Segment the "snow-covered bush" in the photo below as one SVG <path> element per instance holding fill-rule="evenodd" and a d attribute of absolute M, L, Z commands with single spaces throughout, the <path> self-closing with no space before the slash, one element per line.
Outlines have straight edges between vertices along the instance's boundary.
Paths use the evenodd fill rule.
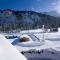
<path fill-rule="evenodd" d="M 29 41 L 29 38 L 25 37 L 22 37 L 20 40 L 20 42 L 24 42 Z"/>

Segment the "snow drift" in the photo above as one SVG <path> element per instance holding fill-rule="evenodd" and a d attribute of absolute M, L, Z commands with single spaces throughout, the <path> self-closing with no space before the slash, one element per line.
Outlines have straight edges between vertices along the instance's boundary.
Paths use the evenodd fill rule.
<path fill-rule="evenodd" d="M 11 45 L 7 39 L 2 35 L 0 35 L 0 60 L 27 60 L 15 47 Z"/>

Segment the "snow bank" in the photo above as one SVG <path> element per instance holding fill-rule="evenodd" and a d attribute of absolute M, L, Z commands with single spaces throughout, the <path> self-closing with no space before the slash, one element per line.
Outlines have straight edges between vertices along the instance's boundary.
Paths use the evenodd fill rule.
<path fill-rule="evenodd" d="M 27 60 L 16 48 L 12 46 L 6 38 L 2 35 L 0 35 L 0 60 Z"/>
<path fill-rule="evenodd" d="M 33 42 L 33 41 L 30 36 L 26 35 L 28 34 L 24 34 L 20 36 L 20 39 L 24 37 L 28 38 L 29 40 L 30 41 L 22 42 L 23 43 L 29 43 Z"/>

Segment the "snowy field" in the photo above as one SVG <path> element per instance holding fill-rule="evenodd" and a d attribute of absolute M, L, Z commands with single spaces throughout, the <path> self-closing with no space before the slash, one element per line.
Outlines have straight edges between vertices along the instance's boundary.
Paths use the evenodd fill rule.
<path fill-rule="evenodd" d="M 10 42 L 11 44 L 12 42 L 16 44 L 15 45 L 14 45 L 17 49 L 18 50 L 21 52 L 27 52 L 23 54 L 29 59 L 27 60 L 60 60 L 60 33 L 58 32 L 54 32 L 50 33 L 46 32 L 48 33 L 42 33 L 42 31 L 40 32 L 41 31 L 36 32 L 38 31 L 33 31 L 33 33 L 31 29 L 31 31 L 23 31 L 19 33 L 6 34 L 2 34 L 5 36 L 9 35 L 7 36 L 18 36 L 20 38 L 24 37 L 28 37 L 29 39 L 29 41 L 27 42 L 19 42 L 19 41 L 16 43 L 17 39 L 17 38 L 12 39 L 8 39 Z M 37 51 L 37 52 L 38 53 L 34 53 L 34 51 Z M 44 51 L 41 53 L 40 53 L 42 50 Z M 31 52 L 32 49 L 33 52 Z M 40 51 L 39 53 L 38 51 L 39 51 Z M 30 51 L 30 52 L 29 53 L 29 51 Z"/>
<path fill-rule="evenodd" d="M 19 41 L 17 42 L 16 38 L 15 39 L 8 39 L 10 41 L 11 44 L 13 42 L 13 43 L 16 43 L 15 46 L 19 51 L 27 51 L 31 49 L 35 49 L 36 50 L 48 49 L 48 48 L 51 48 L 55 50 L 57 50 L 60 51 L 60 48 L 59 47 L 60 47 L 60 33 L 59 32 L 51 32 L 50 34 L 48 31 L 47 33 L 42 33 L 42 30 L 41 29 L 37 29 L 37 30 L 27 30 L 27 31 L 22 31 L 20 33 L 4 34 L 6 36 L 6 35 L 11 36 L 12 35 L 12 36 L 17 36 L 20 37 L 20 38 L 24 36 L 29 38 L 30 41 L 29 42 L 23 42 L 23 43 L 19 42 Z M 16 42 L 17 42 L 17 43 Z M 57 48 L 58 47 L 58 48 Z"/>
<path fill-rule="evenodd" d="M 29 43 L 26 44 L 25 45 L 23 43 L 21 47 L 20 44 L 18 44 L 16 45 L 17 49 L 20 51 L 21 50 L 21 51 L 25 51 L 26 53 L 23 54 L 28 58 L 28 60 L 60 60 L 60 33 L 59 32 L 45 33 L 44 34 L 39 32 L 36 32 L 35 33 L 34 32 L 32 33 L 32 32 L 28 33 L 27 32 L 22 34 L 26 34 L 30 36 L 34 42 L 30 43 L 30 47 L 28 47 L 29 46 Z M 32 53 L 30 50 L 34 50 L 37 51 L 37 53 L 33 51 Z M 33 44 L 35 44 L 35 46 L 33 47 Z M 41 52 L 41 50 L 43 50 L 43 52 Z M 43 38 L 45 39 L 43 40 Z M 43 44 L 42 42 L 44 42 Z M 40 51 L 39 53 L 38 51 Z M 25 45 L 27 45 L 25 46 Z M 44 37 L 43 37 L 44 36 Z M 39 43 L 38 43 L 39 42 Z M 42 43 L 42 44 L 41 43 Z M 23 45 L 24 45 L 24 46 Z M 28 51 L 28 52 L 27 51 Z M 30 51 L 30 52 L 29 52 Z"/>
<path fill-rule="evenodd" d="M 44 40 L 43 40 L 43 33 L 41 33 L 39 32 L 39 33 L 37 32 L 34 33 L 34 32 L 32 33 L 32 32 L 29 33 L 29 32 L 28 33 L 27 32 L 25 33 L 23 32 L 23 34 L 26 34 L 31 37 L 30 37 L 33 41 L 32 43 L 28 43 L 26 44 L 27 45 L 27 47 L 24 46 L 25 50 L 28 49 L 32 48 L 32 49 L 40 49 L 41 47 L 44 46 L 43 48 L 44 49 L 44 48 L 51 48 L 54 47 L 53 49 L 55 49 L 55 45 L 56 47 L 60 47 L 60 33 L 59 32 L 52 32 L 52 33 L 44 33 Z M 31 45 L 32 47 L 28 47 L 28 45 Z M 35 45 L 35 47 L 33 47 L 33 44 Z M 23 46 L 23 44 L 21 44 Z M 58 50 L 60 50 L 59 48 Z M 19 44 L 17 46 L 18 46 Z M 47 46 L 45 47 L 45 46 Z M 42 44 L 43 44 L 43 45 Z M 39 46 L 40 45 L 40 46 Z M 42 45 L 42 46 L 41 46 Z M 28 47 L 28 48 L 27 48 Z M 38 48 L 37 47 L 38 47 Z M 23 50 L 23 49 L 22 49 Z"/>

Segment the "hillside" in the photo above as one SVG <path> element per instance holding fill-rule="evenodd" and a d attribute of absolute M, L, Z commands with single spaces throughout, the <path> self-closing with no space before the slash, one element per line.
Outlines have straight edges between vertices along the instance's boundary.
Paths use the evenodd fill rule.
<path fill-rule="evenodd" d="M 11 30 L 16 29 L 25 30 L 30 29 L 34 29 L 41 28 L 43 24 L 44 24 L 46 28 L 59 27 L 60 27 L 60 17 L 56 17 L 48 15 L 45 14 L 32 11 L 16 11 L 7 9 L 5 10 L 0 10 L 0 30 L 3 31 Z"/>

